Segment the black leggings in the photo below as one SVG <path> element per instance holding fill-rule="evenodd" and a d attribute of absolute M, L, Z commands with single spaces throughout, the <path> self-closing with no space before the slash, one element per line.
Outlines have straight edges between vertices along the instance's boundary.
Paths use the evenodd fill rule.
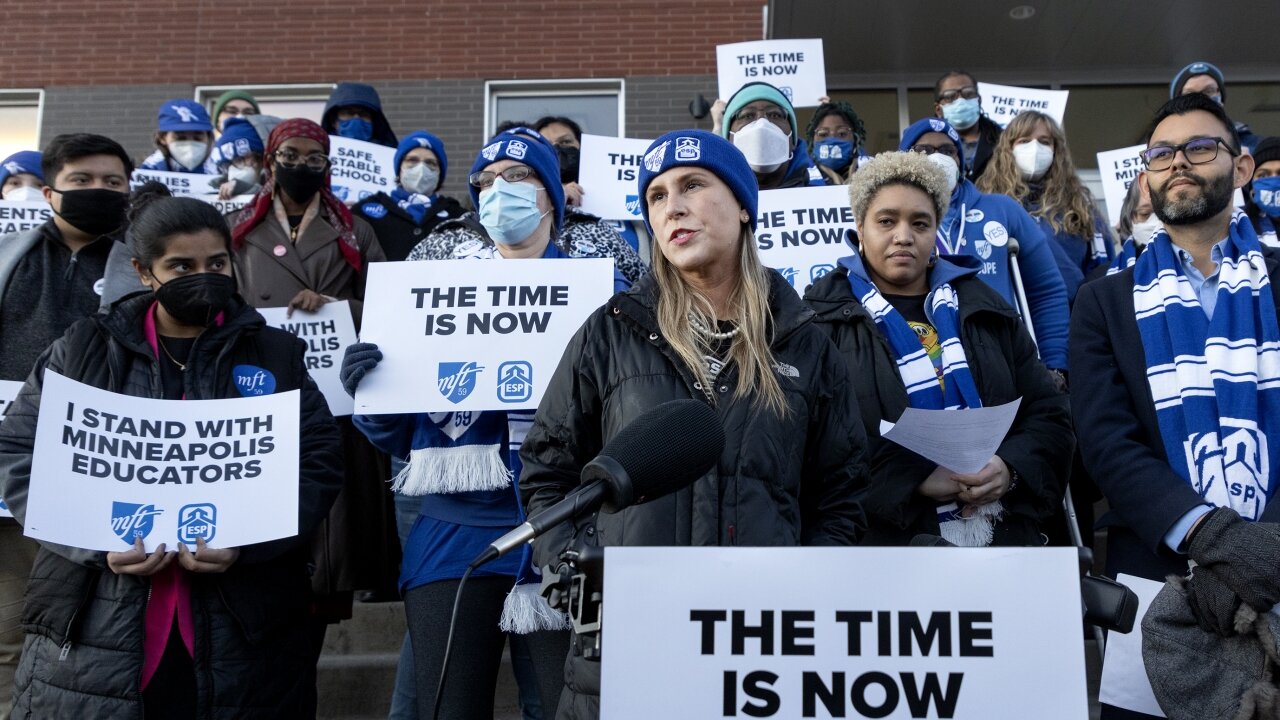
<path fill-rule="evenodd" d="M 492 720 L 497 679 L 506 636 L 498 626 L 506 596 L 512 590 L 514 579 L 509 576 L 486 576 L 469 578 L 464 590 L 454 634 L 448 675 L 440 716 L 441 720 Z M 435 698 L 458 580 L 445 580 L 413 588 L 405 594 L 405 607 L 413 651 L 419 720 L 431 720 Z M 563 668 L 569 645 L 569 631 L 545 631 L 527 635 L 545 718 L 553 718 L 563 684 Z"/>

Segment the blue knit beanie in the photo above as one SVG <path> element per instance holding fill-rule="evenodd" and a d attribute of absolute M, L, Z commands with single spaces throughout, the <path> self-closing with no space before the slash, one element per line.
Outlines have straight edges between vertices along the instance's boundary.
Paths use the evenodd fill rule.
<path fill-rule="evenodd" d="M 397 176 L 399 175 L 401 163 L 406 155 L 413 150 L 419 148 L 430 148 L 436 156 L 440 167 L 439 185 L 443 185 L 446 177 L 448 163 L 443 141 L 436 136 L 424 130 L 420 130 L 409 134 L 398 145 L 393 164 Z"/>
<path fill-rule="evenodd" d="M 20 151 L 4 159 L 0 164 L 0 186 L 11 176 L 21 174 L 30 174 L 40 179 L 43 184 L 45 180 L 41 168 L 42 154 L 37 151 Z"/>
<path fill-rule="evenodd" d="M 711 172 L 727 185 L 741 206 L 748 212 L 753 233 L 756 228 L 759 189 L 756 176 L 740 151 L 727 140 L 708 131 L 691 129 L 670 132 L 654 140 L 647 150 L 640 169 L 638 184 L 641 207 L 647 225 L 652 233 L 646 196 L 647 188 L 655 177 L 675 167 L 700 167 Z"/>
<path fill-rule="evenodd" d="M 790 123 L 792 145 L 796 144 L 798 133 L 798 121 L 791 101 L 780 89 L 768 83 L 756 81 L 748 83 L 735 92 L 727 102 L 724 117 L 721 128 L 721 137 L 729 138 L 730 129 L 733 119 L 743 107 L 753 102 L 762 100 L 773 103 L 785 111 Z"/>
<path fill-rule="evenodd" d="M 963 145 L 959 134 L 947 121 L 934 117 L 930 117 L 915 122 L 904 131 L 900 145 L 899 150 L 904 151 L 909 151 L 923 135 L 932 132 L 944 133 L 955 144 L 957 151 L 957 163 L 959 167 L 961 179 L 965 173 Z"/>
<path fill-rule="evenodd" d="M 1190 78 L 1199 75 L 1209 75 L 1213 77 L 1219 86 L 1221 98 L 1225 101 L 1225 80 L 1222 71 L 1213 64 L 1203 61 L 1197 61 L 1187 65 L 1177 72 L 1170 83 L 1170 99 L 1182 94 L 1182 89 Z"/>
<path fill-rule="evenodd" d="M 565 199 L 563 187 L 560 181 L 559 160 L 553 147 L 538 132 L 526 127 L 515 127 L 492 138 L 481 150 L 476 157 L 469 174 L 479 172 L 489 165 L 505 159 L 516 161 L 530 167 L 543 185 L 554 210 L 554 232 L 558 233 L 563 226 Z M 474 207 L 479 208 L 479 189 L 468 183 L 468 187 Z"/>
<path fill-rule="evenodd" d="M 215 142 L 210 155 L 217 167 L 221 168 L 229 164 L 236 159 L 248 156 L 252 153 L 262 154 L 264 150 L 264 144 L 256 129 L 249 121 L 239 117 L 230 117 L 224 123 L 224 129 L 222 134 Z"/>
<path fill-rule="evenodd" d="M 181 99 L 175 99 L 164 102 L 159 109 L 157 119 L 157 131 L 162 132 L 179 132 L 188 131 L 213 132 L 213 127 L 208 114 L 202 104 L 191 100 Z"/>

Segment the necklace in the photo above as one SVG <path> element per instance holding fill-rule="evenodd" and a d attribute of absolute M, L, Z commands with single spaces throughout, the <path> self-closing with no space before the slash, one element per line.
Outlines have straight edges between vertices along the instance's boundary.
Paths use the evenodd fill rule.
<path fill-rule="evenodd" d="M 689 314 L 688 318 L 692 326 L 698 333 L 715 340 L 726 340 L 735 337 L 740 331 L 740 326 L 734 326 L 730 331 L 714 331 L 705 325 L 697 315 Z"/>
<path fill-rule="evenodd" d="M 157 337 L 157 343 L 163 352 L 174 365 L 177 366 L 180 372 L 185 372 L 186 368 L 186 364 L 178 361 L 168 349 L 163 340 L 158 334 Z"/>

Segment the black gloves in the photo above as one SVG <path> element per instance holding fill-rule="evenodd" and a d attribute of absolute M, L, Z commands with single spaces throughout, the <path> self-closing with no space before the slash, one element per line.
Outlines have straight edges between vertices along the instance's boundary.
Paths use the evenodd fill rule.
<path fill-rule="evenodd" d="M 358 385 L 365 375 L 376 366 L 383 359 L 383 355 L 376 344 L 363 342 L 350 345 L 346 348 L 339 375 L 340 380 L 345 391 L 354 398 Z"/>
<path fill-rule="evenodd" d="M 1204 631 L 1226 637 L 1236 635 L 1234 627 L 1236 613 L 1242 603 L 1238 595 L 1225 585 L 1217 573 L 1207 567 L 1195 567 L 1185 585 L 1186 596 L 1192 612 L 1199 625 Z"/>
<path fill-rule="evenodd" d="M 1209 575 L 1259 612 L 1266 612 L 1280 601 L 1280 526 L 1273 523 L 1255 523 L 1244 520 L 1233 509 L 1222 507 L 1212 510 L 1202 519 L 1192 535 L 1189 544 L 1189 554 L 1198 566 L 1192 574 L 1200 577 L 1203 568 L 1209 571 Z"/>

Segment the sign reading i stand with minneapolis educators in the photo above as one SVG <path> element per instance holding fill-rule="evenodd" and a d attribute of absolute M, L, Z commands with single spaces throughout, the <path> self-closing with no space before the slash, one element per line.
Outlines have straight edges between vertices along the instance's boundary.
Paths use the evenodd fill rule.
<path fill-rule="evenodd" d="M 847 231 L 856 228 L 846 186 L 826 186 L 763 191 L 759 193 L 758 219 L 756 237 L 762 263 L 779 271 L 801 295 L 810 284 L 836 268 L 836 260 L 856 252 L 846 240 Z"/>
<path fill-rule="evenodd" d="M 390 193 L 396 186 L 394 162 L 395 148 L 358 140 L 330 135 L 331 189 L 340 200 L 349 205 L 380 192 Z"/>
<path fill-rule="evenodd" d="M 613 259 L 454 260 L 374 263 L 370 265 L 360 340 L 378 344 L 384 360 L 360 382 L 355 399 L 356 414 L 535 409 L 568 343 L 587 317 L 613 295 L 614 279 Z"/>
<path fill-rule="evenodd" d="M 797 107 L 817 107 L 820 103 L 819 98 L 827 96 L 823 43 L 822 39 L 782 39 L 745 42 L 716 46 L 719 99 L 727 101 L 739 88 L 750 82 L 762 81 L 775 86 Z"/>
<path fill-rule="evenodd" d="M 638 194 L 638 176 L 645 152 L 652 141 L 583 134 L 581 141 L 579 183 L 584 189 L 581 209 L 604 219 L 636 221 L 642 220 L 641 199 Z"/>
<path fill-rule="evenodd" d="M 180 541 L 192 547 L 200 537 L 213 547 L 236 547 L 297 535 L 299 448 L 299 391 L 271 394 L 275 381 L 270 372 L 253 366 L 237 366 L 233 371 L 243 398 L 175 401 L 119 395 L 70 380 L 49 370 L 45 372 L 26 508 L 24 533 L 33 538 L 89 550 L 125 551 L 140 537 L 148 553 L 161 543 L 174 550 Z"/>
<path fill-rule="evenodd" d="M 23 231 L 37 227 L 53 217 L 52 210 L 48 203 L 41 201 L 0 201 L 0 236 Z"/>
<path fill-rule="evenodd" d="M 1077 555 L 1074 548 L 806 548 L 608 547 L 605 552 L 601 719 L 631 718 L 981 718 L 993 720 L 1078 720 L 1088 715 Z"/>
<path fill-rule="evenodd" d="M 23 384 L 22 382 L 14 381 L 0 381 L 0 422 L 3 422 L 5 412 L 7 412 L 9 406 L 16 397 Z M 0 517 L 12 517 L 12 513 L 1 497 L 0 500 Z"/>
<path fill-rule="evenodd" d="M 305 359 L 307 370 L 324 395 L 332 416 L 344 416 L 353 414 L 353 400 L 343 388 L 339 376 L 345 347 L 357 341 L 349 301 L 327 302 L 315 313 L 296 310 L 288 317 L 288 308 L 266 308 L 257 310 L 266 320 L 268 325 L 293 333 L 308 344 Z"/>
<path fill-rule="evenodd" d="M 1141 144 L 1129 147 L 1101 152 L 1096 155 L 1109 223 L 1113 227 L 1120 221 L 1121 209 L 1130 186 L 1144 170 L 1140 155 L 1146 146 Z"/>
<path fill-rule="evenodd" d="M 1058 91 L 1000 85 L 978 82 L 977 89 L 982 99 L 982 107 L 986 115 L 1003 128 L 1021 112 L 1029 110 L 1035 110 L 1048 115 L 1062 125 L 1069 91 L 1063 90 Z"/>

